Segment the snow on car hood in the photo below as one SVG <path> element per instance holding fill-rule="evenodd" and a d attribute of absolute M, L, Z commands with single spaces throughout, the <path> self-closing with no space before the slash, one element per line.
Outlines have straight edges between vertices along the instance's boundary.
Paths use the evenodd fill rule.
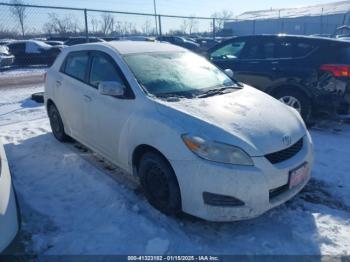
<path fill-rule="evenodd" d="M 186 133 L 191 133 L 201 136 L 205 138 L 230 144 L 240 147 L 252 156 L 260 156 L 284 149 L 289 146 L 283 143 L 283 136 L 291 136 L 291 144 L 295 143 L 306 134 L 305 126 L 297 112 L 293 109 L 288 107 L 272 97 L 252 87 L 245 85 L 243 89 L 237 90 L 232 93 L 205 98 L 186 99 L 182 99 L 178 101 L 169 102 L 157 100 L 156 102 L 158 111 L 175 122 L 184 129 Z"/>

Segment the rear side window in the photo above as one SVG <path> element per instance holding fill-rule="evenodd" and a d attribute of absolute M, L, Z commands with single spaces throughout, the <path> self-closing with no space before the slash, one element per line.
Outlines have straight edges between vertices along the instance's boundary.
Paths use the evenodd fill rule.
<path fill-rule="evenodd" d="M 78 53 L 73 53 L 68 55 L 65 61 L 64 73 L 70 76 L 79 80 L 84 81 L 85 79 L 88 63 L 89 58 L 88 53 L 84 52 L 80 52 Z"/>
<path fill-rule="evenodd" d="M 306 56 L 312 52 L 316 47 L 310 43 L 290 40 L 291 41 L 283 41 L 279 42 L 277 56 L 279 58 L 300 58 Z"/>
<path fill-rule="evenodd" d="M 312 45 L 307 43 L 304 43 L 300 42 L 302 43 L 297 43 L 295 47 L 295 56 L 298 57 L 303 57 L 307 55 L 312 52 L 315 48 L 316 47 Z"/>
<path fill-rule="evenodd" d="M 101 81 L 111 81 L 116 82 L 123 83 L 123 81 L 120 76 L 116 66 L 113 61 L 107 57 L 103 55 L 95 55 L 93 58 L 91 67 L 90 78 L 90 84 L 95 87 L 99 87 L 98 86 Z"/>

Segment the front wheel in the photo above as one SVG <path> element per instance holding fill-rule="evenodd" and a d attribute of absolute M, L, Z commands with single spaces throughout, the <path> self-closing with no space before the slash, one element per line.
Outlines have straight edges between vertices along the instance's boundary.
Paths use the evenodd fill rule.
<path fill-rule="evenodd" d="M 169 163 L 165 160 L 163 156 L 155 152 L 146 152 L 142 157 L 139 166 L 139 173 L 141 185 L 143 189 L 145 195 L 150 204 L 159 210 L 163 213 L 167 215 L 176 215 L 180 213 L 181 209 L 181 199 L 179 187 L 176 176 Z"/>
<path fill-rule="evenodd" d="M 273 96 L 280 101 L 285 104 L 293 108 L 298 111 L 306 123 L 310 118 L 311 114 L 311 104 L 310 100 L 307 96 L 307 95 L 297 90 L 289 89 L 283 89 L 276 92 Z"/>
<path fill-rule="evenodd" d="M 65 142 L 69 141 L 69 136 L 65 133 L 64 128 L 64 126 L 60 115 L 55 105 L 51 104 L 49 107 L 48 112 L 50 123 L 53 134 L 57 140 L 58 140 L 61 142 Z"/>

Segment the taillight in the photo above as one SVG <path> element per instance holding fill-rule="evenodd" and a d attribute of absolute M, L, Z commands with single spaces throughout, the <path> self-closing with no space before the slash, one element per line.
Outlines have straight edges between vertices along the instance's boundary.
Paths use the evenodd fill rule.
<path fill-rule="evenodd" d="M 350 66 L 348 65 L 327 64 L 323 64 L 320 69 L 324 71 L 330 72 L 334 77 L 350 77 Z"/>

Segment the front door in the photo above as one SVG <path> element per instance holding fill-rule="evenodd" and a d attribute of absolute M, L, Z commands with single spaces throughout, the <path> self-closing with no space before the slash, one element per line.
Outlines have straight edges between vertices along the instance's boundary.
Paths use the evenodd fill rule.
<path fill-rule="evenodd" d="M 249 38 L 238 38 L 240 39 L 235 39 L 231 42 L 219 48 L 210 54 L 210 60 L 223 69 L 231 69 L 234 73 L 234 78 L 239 81 L 263 90 L 270 85 L 274 81 L 276 64 L 279 62 L 275 57 L 275 44 L 274 40 Z"/>
<path fill-rule="evenodd" d="M 88 144 L 95 149 L 117 163 L 120 163 L 119 157 L 123 149 L 119 148 L 120 140 L 119 142 L 120 137 L 123 133 L 128 132 L 127 122 L 132 113 L 135 109 L 135 100 L 131 98 L 130 94 L 131 90 L 123 74 L 114 60 L 108 55 L 102 52 L 96 52 L 92 54 L 91 67 L 88 82 L 91 88 L 86 89 L 84 93 L 85 99 L 85 104 L 86 116 L 84 120 L 84 128 L 87 134 Z M 100 94 L 98 87 L 101 81 L 110 81 L 122 83 L 126 88 L 126 95 L 122 97 L 114 97 Z"/>

